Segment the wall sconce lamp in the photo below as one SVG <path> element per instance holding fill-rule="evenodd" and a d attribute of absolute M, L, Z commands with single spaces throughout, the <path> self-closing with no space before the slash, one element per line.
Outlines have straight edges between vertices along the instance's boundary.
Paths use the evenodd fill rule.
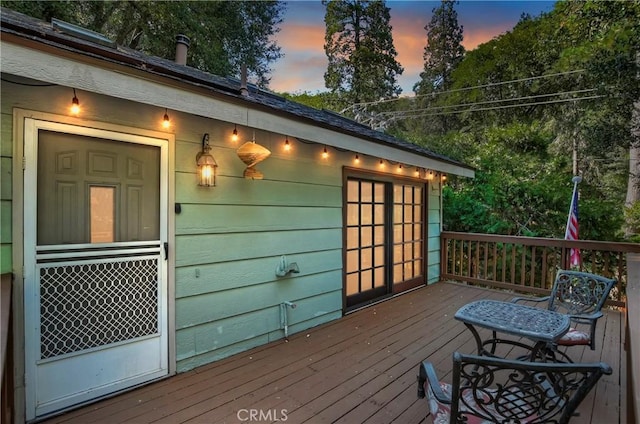
<path fill-rule="evenodd" d="M 165 108 L 165 113 L 163 117 L 162 127 L 166 129 L 168 129 L 170 126 L 171 125 L 169 117 L 167 108 Z"/>
<path fill-rule="evenodd" d="M 74 87 L 73 90 L 73 94 L 72 103 L 70 109 L 70 113 L 74 115 L 78 115 L 80 112 L 80 106 L 79 101 L 76 95 L 76 91 Z"/>
<path fill-rule="evenodd" d="M 209 142 L 209 134 L 205 133 L 202 140 L 202 151 L 197 154 L 196 159 L 197 163 L 198 183 L 199 186 L 212 187 L 216 185 L 217 164 L 213 156 L 209 153 L 211 149 Z"/>

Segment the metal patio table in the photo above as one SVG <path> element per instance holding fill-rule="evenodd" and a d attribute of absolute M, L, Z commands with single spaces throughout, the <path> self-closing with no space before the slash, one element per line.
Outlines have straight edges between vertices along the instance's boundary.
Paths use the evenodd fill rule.
<path fill-rule="evenodd" d="M 503 301 L 489 300 L 480 300 L 466 304 L 456 312 L 455 319 L 463 322 L 472 333 L 476 341 L 479 355 L 495 356 L 496 349 L 499 344 L 508 344 L 514 346 L 518 346 L 530 351 L 529 359 L 545 358 L 544 351 L 548 344 L 555 342 L 570 329 L 570 319 L 567 315 L 545 309 Z M 497 333 L 503 333 L 526 338 L 534 342 L 533 346 L 518 341 L 499 338 Z M 475 326 L 491 329 L 493 338 L 482 340 Z"/>

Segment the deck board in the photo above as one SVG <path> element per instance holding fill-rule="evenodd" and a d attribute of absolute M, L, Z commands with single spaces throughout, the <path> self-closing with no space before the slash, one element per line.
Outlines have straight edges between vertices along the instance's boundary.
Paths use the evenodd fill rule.
<path fill-rule="evenodd" d="M 248 409 L 262 411 L 263 419 L 256 422 L 321 423 L 400 423 L 431 423 L 427 402 L 416 397 L 416 375 L 420 361 L 431 360 L 442 380 L 451 381 L 451 354 L 455 351 L 475 353 L 475 343 L 468 329 L 453 317 L 458 308 L 473 300 L 484 298 L 503 300 L 512 297 L 509 293 L 470 287 L 451 283 L 437 283 L 352 313 L 338 320 L 291 336 L 289 341 L 280 340 L 92 404 L 49 419 L 46 424 L 105 423 L 231 423 L 248 422 Z M 582 360 L 607 362 L 615 369 L 612 376 L 604 376 L 579 409 L 581 415 L 572 419 L 572 424 L 620 423 L 624 413 L 625 392 L 620 385 L 626 372 L 623 347 L 624 325 L 622 313 L 610 311 L 599 321 L 597 350 L 571 347 L 570 356 Z"/>

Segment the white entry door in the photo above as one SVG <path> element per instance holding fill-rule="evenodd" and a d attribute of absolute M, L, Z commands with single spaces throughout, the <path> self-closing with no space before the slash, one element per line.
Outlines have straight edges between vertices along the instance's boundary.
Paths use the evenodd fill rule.
<path fill-rule="evenodd" d="M 26 415 L 29 420 L 101 397 L 168 374 L 167 296 L 166 265 L 167 217 L 167 140 L 30 119 L 25 119 L 24 215 L 25 313 Z"/>

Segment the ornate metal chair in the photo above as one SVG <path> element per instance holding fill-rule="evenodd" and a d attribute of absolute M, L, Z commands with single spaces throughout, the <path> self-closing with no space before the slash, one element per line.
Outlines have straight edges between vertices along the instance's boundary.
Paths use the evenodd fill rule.
<path fill-rule="evenodd" d="M 424 398 L 428 393 L 430 410 L 434 424 L 457 423 L 479 424 L 484 423 L 526 423 L 530 424 L 545 423 L 567 423 L 581 402 L 603 374 L 611 374 L 612 370 L 607 364 L 601 363 L 584 364 L 519 361 L 484 356 L 466 355 L 456 352 L 453 356 L 452 384 L 440 382 L 431 363 L 425 361 L 420 366 L 418 378 L 418 398 Z"/>
<path fill-rule="evenodd" d="M 557 342 L 558 346 L 588 345 L 591 349 L 595 351 L 595 333 L 597 320 L 603 316 L 602 309 L 612 289 L 617 281 L 599 275 L 582 272 L 564 270 L 560 270 L 557 274 L 550 296 L 537 298 L 527 297 L 513 297 L 512 302 L 528 301 L 533 302 L 547 302 L 547 308 L 551 310 L 569 315 L 572 322 L 570 330 Z M 570 362 L 570 358 L 563 352 L 557 351 L 557 346 L 550 346 L 549 354 L 555 358 L 554 353 L 558 353 Z"/>

